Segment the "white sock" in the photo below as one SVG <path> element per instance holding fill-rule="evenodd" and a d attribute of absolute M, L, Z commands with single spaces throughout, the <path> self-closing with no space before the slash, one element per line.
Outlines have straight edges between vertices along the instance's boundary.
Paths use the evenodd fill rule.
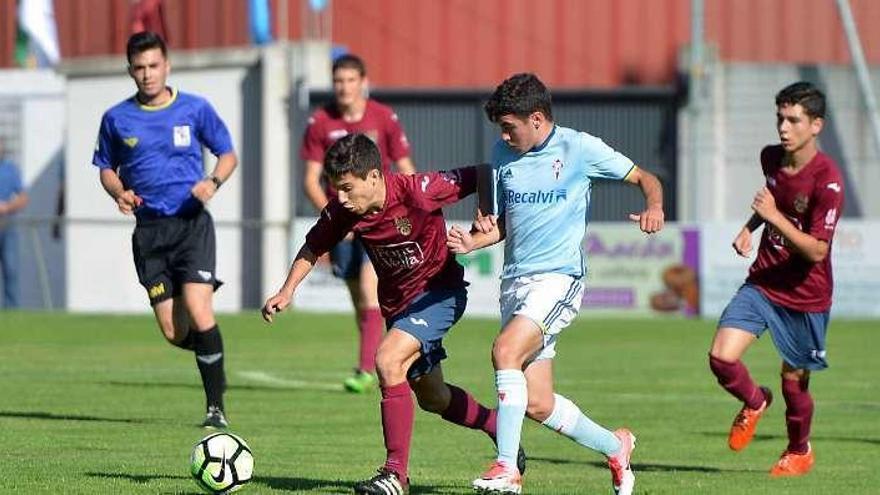
<path fill-rule="evenodd" d="M 618 453 L 621 447 L 620 441 L 613 433 L 589 419 L 575 404 L 565 397 L 554 393 L 555 403 L 553 413 L 542 423 L 547 427 L 571 439 L 582 446 L 595 450 L 608 456 Z M 499 430 L 500 428 L 500 409 L 499 411 Z"/>
<path fill-rule="evenodd" d="M 526 381 L 523 371 L 516 369 L 496 370 L 496 387 L 498 394 L 497 423 L 497 433 L 496 431 L 498 454 L 497 460 L 511 467 L 516 466 L 516 460 L 521 438 L 521 430 L 526 411 L 528 395 Z"/>

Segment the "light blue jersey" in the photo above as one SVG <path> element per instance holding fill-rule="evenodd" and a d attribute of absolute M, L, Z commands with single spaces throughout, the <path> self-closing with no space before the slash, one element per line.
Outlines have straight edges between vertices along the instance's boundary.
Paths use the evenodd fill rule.
<path fill-rule="evenodd" d="M 624 179 L 635 166 L 631 160 L 592 135 L 556 125 L 544 143 L 521 155 L 499 139 L 492 152 L 495 214 L 503 218 L 506 231 L 504 264 L 502 274 L 503 279 L 539 273 L 559 273 L 582 277 L 586 269 L 582 246 L 588 220 L 592 179 Z"/>

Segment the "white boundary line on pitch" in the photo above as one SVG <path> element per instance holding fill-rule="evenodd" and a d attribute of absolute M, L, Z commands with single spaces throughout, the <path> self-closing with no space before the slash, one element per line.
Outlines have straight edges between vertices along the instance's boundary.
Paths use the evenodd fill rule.
<path fill-rule="evenodd" d="M 342 384 L 333 384 L 325 382 L 317 382 L 282 378 L 264 371 L 238 371 L 237 375 L 252 381 L 281 388 L 298 389 L 323 390 L 328 391 L 343 391 Z"/>

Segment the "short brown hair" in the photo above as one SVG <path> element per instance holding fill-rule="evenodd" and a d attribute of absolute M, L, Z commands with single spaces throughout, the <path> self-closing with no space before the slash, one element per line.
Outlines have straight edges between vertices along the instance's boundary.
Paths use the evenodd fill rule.
<path fill-rule="evenodd" d="M 344 174 L 350 173 L 362 179 L 366 179 L 368 173 L 375 169 L 382 173 L 382 162 L 378 147 L 370 138 L 363 134 L 351 134 L 341 138 L 334 143 L 325 154 L 324 163 L 324 172 L 328 178 L 335 180 L 341 178 Z"/>
<path fill-rule="evenodd" d="M 334 73 L 341 68 L 354 69 L 358 71 L 361 77 L 366 76 L 367 72 L 365 64 L 361 58 L 353 54 L 345 54 L 335 59 L 332 66 L 332 73 Z"/>
<path fill-rule="evenodd" d="M 149 31 L 143 31 L 130 36 L 127 43 L 126 51 L 128 64 L 130 64 L 134 56 L 151 49 L 159 48 L 163 56 L 167 58 L 167 47 L 165 42 L 160 35 Z"/>
<path fill-rule="evenodd" d="M 826 99 L 824 93 L 810 82 L 801 81 L 788 85 L 777 93 L 775 100 L 776 106 L 800 104 L 808 116 L 812 118 L 825 118 L 826 110 Z"/>
<path fill-rule="evenodd" d="M 497 122 L 505 115 L 512 114 L 518 117 L 524 118 L 537 111 L 543 113 L 548 120 L 552 121 L 552 102 L 550 92 L 535 74 L 529 73 L 518 73 L 503 81 L 496 89 L 484 107 L 488 119 L 493 122 Z"/>

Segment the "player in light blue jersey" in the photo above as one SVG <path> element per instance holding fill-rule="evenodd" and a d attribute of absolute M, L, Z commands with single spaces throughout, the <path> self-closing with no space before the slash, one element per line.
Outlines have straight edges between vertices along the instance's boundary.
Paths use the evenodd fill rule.
<path fill-rule="evenodd" d="M 471 233 L 454 227 L 449 233 L 448 244 L 454 253 L 466 253 L 505 240 L 505 253 L 501 289 L 502 330 L 494 342 L 492 354 L 498 394 L 498 456 L 494 464 L 472 484 L 479 493 L 522 493 L 522 481 L 515 462 L 525 415 L 584 446 L 600 452 L 607 457 L 615 493 L 632 494 L 634 479 L 629 460 L 636 441 L 629 429 L 608 430 L 589 419 L 572 401 L 554 392 L 552 366 L 558 334 L 577 316 L 584 289 L 585 260 L 582 246 L 589 215 L 592 179 L 622 180 L 640 187 L 646 200 L 646 210 L 630 216 L 644 233 L 655 233 L 663 228 L 662 188 L 656 177 L 634 165 L 632 161 L 592 135 L 556 125 L 552 116 L 550 92 L 534 74 L 516 74 L 499 85 L 485 107 L 488 118 L 500 126 L 501 136 L 492 153 L 495 205 L 491 215 L 479 216 Z"/>
<path fill-rule="evenodd" d="M 99 168 L 101 184 L 122 213 L 137 217 L 131 244 L 138 278 L 146 291 L 160 329 L 169 343 L 194 352 L 206 395 L 206 416 L 202 426 L 220 428 L 228 426 L 223 407 L 225 380 L 222 340 L 212 307 L 213 293 L 221 284 L 215 273 L 216 244 L 213 220 L 204 206 L 235 170 L 237 160 L 227 128 L 206 99 L 165 86 L 170 67 L 165 42 L 155 33 L 141 32 L 131 36 L 127 46 L 128 70 L 137 87 L 137 93 L 106 111 L 103 117 L 92 163 Z M 219 158 L 212 173 L 205 175 L 202 155 L 203 145 Z"/>

